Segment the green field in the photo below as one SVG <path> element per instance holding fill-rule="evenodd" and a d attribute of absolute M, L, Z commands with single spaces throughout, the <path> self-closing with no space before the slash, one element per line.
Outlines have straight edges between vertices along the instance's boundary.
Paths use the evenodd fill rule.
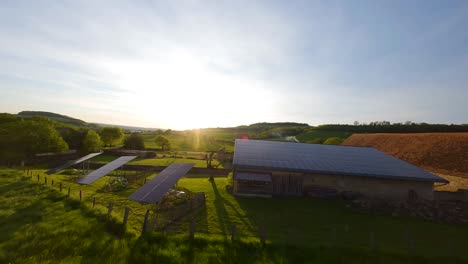
<path fill-rule="evenodd" d="M 164 158 L 137 158 L 126 164 L 133 165 L 140 165 L 163 166 L 168 166 L 174 163 L 195 163 L 194 167 L 205 168 L 207 167 L 206 160 L 195 159 L 183 158 L 177 158 L 168 157 Z M 100 155 L 90 160 L 91 162 L 104 164 L 109 162 L 118 158 L 117 156 L 107 155 Z M 212 162 L 213 165 L 217 165 L 218 163 L 215 159 Z M 219 168 L 223 167 L 221 164 Z"/>
<path fill-rule="evenodd" d="M 344 139 L 345 139 L 351 135 L 352 133 L 348 132 L 338 131 L 329 131 L 317 130 L 309 129 L 309 130 L 296 136 L 296 137 L 300 142 L 309 143 L 323 143 L 327 138 L 334 137 L 338 137 Z"/>
<path fill-rule="evenodd" d="M 189 150 L 194 151 L 199 151 L 218 150 L 224 147 L 226 151 L 233 151 L 234 145 L 234 140 L 235 136 L 233 132 L 218 130 L 215 129 L 211 130 L 203 130 L 181 131 L 173 131 L 171 135 L 164 136 L 169 139 L 171 146 L 171 151 L 185 151 Z M 153 134 L 142 134 L 146 148 L 155 149 L 159 148 L 154 141 L 157 135 Z"/>
<path fill-rule="evenodd" d="M 467 241 L 468 227 L 435 223 L 399 217 L 391 217 L 360 213 L 347 208 L 343 202 L 336 200 L 317 200 L 301 198 L 235 198 L 226 191 L 227 178 L 216 178 L 213 183 L 204 178 L 184 178 L 180 180 L 178 186 L 206 194 L 206 208 L 195 215 L 197 238 L 193 244 L 187 240 L 187 234 L 189 219 L 183 219 L 171 226 L 166 235 L 152 233 L 139 238 L 144 212 L 152 206 L 144 206 L 126 199 L 142 184 L 138 183 L 131 184 L 126 190 L 119 192 L 103 192 L 98 190 L 109 180 L 107 176 L 90 185 L 81 186 L 71 182 L 69 176 L 61 175 L 49 176 L 45 185 L 43 170 L 34 170 L 34 177 L 25 177 L 22 171 L 0 169 L 0 263 L 75 262 L 85 263 L 100 262 L 116 263 L 135 262 L 185 263 L 189 262 L 232 263 L 300 263 L 316 261 L 324 263 L 461 263 L 468 260 Z M 258 242 L 259 226 L 265 226 L 268 242 L 264 249 Z M 121 225 L 124 206 L 131 208 L 126 232 Z M 229 239 L 231 228 L 235 224 L 242 241 L 233 243 Z M 114 207 L 111 220 L 105 217 L 106 206 L 113 201 Z M 370 250 L 370 238 L 372 232 L 374 239 L 375 253 Z M 65 186 L 61 194 L 57 188 L 60 182 Z M 67 187 L 71 187 L 71 198 L 66 197 Z M 96 197 L 96 208 L 92 209 L 92 199 Z M 82 202 L 79 202 L 79 189 L 82 189 Z M 39 184 L 35 177 L 40 174 Z"/>

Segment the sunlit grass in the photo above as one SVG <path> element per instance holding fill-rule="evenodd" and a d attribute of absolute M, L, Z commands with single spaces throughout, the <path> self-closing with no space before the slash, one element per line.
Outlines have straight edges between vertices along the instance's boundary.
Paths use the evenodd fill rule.
<path fill-rule="evenodd" d="M 300 198 L 235 198 L 226 191 L 227 178 L 216 178 L 212 183 L 206 178 L 182 178 L 177 185 L 194 191 L 206 193 L 206 208 L 195 215 L 197 239 L 193 244 L 187 241 L 189 218 L 171 227 L 167 236 L 152 234 L 139 239 L 144 214 L 149 207 L 128 200 L 127 197 L 142 184 L 134 183 L 122 192 L 97 192 L 106 183 L 109 177 L 104 177 L 91 185 L 81 186 L 70 181 L 69 175 L 49 175 L 47 186 L 43 182 L 43 170 L 36 170 L 32 179 L 23 177 L 23 172 L 2 169 L 0 179 L 0 263 L 12 262 L 79 262 L 140 263 L 144 262 L 183 263 L 191 262 L 242 263 L 256 262 L 267 263 L 301 263 L 314 260 L 329 263 L 377 263 L 380 259 L 390 263 L 424 263 L 431 261 L 435 263 L 456 263 L 454 256 L 468 258 L 466 238 L 468 234 L 468 226 L 454 226 L 404 218 L 395 218 L 354 212 L 339 201 L 325 201 Z M 404 231 L 409 229 L 414 247 L 409 253 L 429 258 L 409 258 Z M 265 226 L 268 242 L 265 249 L 260 246 L 258 236 L 259 226 Z M 123 232 L 121 224 L 125 205 L 131 209 L 127 231 Z M 374 231 L 377 255 L 369 251 L 369 231 Z M 232 243 L 229 234 L 234 223 L 242 242 Z M 105 218 L 109 201 L 115 203 L 111 219 Z M 66 197 L 68 186 L 71 186 L 71 198 Z M 92 201 L 95 196 L 97 204 L 96 208 L 92 209 Z M 82 202 L 79 202 L 79 189 L 82 189 Z M 62 182 L 62 194 L 58 189 L 58 183 Z M 40 183 L 36 179 L 36 174 L 40 174 Z M 55 186 L 50 186 L 53 178 Z"/>

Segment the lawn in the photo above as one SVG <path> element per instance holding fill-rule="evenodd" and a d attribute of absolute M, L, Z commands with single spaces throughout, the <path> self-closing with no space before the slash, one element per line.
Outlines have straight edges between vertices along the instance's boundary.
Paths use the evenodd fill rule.
<path fill-rule="evenodd" d="M 184 263 L 189 262 L 234 263 L 298 263 L 316 260 L 325 263 L 374 263 L 378 262 L 393 263 L 462 263 L 455 256 L 468 260 L 467 241 L 468 227 L 433 223 L 413 219 L 358 213 L 346 207 L 343 202 L 334 200 L 316 200 L 301 198 L 235 198 L 226 191 L 227 178 L 216 178 L 213 183 L 204 178 L 184 178 L 179 181 L 178 186 L 206 194 L 206 208 L 195 215 L 197 239 L 194 243 L 187 242 L 188 218 L 172 226 L 167 235 L 155 234 L 139 237 L 144 214 L 150 206 L 143 206 L 127 199 L 142 183 L 131 184 L 126 190 L 119 192 L 101 192 L 97 190 L 108 182 L 107 176 L 90 185 L 82 186 L 73 183 L 67 175 L 49 175 L 45 184 L 43 170 L 34 170 L 34 177 L 25 178 L 22 171 L 0 169 L 0 262 L 51 262 L 107 262 L 111 263 L 142 262 Z M 258 231 L 261 226 L 265 226 L 268 242 L 264 249 L 258 243 Z M 122 232 L 121 223 L 125 205 L 131 209 L 126 232 Z M 232 244 L 229 239 L 233 223 L 243 241 Z M 113 201 L 114 207 L 111 220 L 105 218 L 106 206 Z M 67 187 L 71 187 L 71 198 L 66 197 Z M 370 251 L 370 243 L 375 245 L 375 254 Z M 61 194 L 58 189 L 60 181 L 64 187 Z M 79 202 L 79 189 L 82 189 L 82 202 Z M 92 201 L 95 196 L 97 205 L 93 210 Z M 425 257 L 408 257 L 408 250 L 411 255 L 417 255 Z M 36 174 L 41 176 L 38 184 Z"/>

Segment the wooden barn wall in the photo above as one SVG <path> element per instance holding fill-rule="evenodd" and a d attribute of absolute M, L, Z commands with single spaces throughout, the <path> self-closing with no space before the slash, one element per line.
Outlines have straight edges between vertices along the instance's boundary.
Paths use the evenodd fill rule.
<path fill-rule="evenodd" d="M 364 196 L 389 199 L 407 199 L 409 190 L 415 191 L 418 196 L 427 199 L 434 199 L 433 182 L 426 182 L 402 180 L 376 178 L 342 175 L 316 174 L 308 174 L 304 179 L 304 189 L 306 190 L 311 187 L 318 186 L 335 189 L 339 192 L 344 191 L 350 191 L 363 194 Z"/>
<path fill-rule="evenodd" d="M 302 195 L 308 191 L 311 187 L 322 187 L 336 189 L 338 192 L 347 191 L 355 192 L 370 197 L 389 199 L 399 199 L 397 200 L 407 199 L 410 190 L 414 191 L 419 197 L 430 200 L 434 199 L 433 182 L 426 182 L 402 180 L 388 179 L 343 175 L 321 174 L 312 174 L 281 171 L 261 170 L 243 170 L 239 169 L 238 171 L 263 172 L 270 172 L 272 175 L 272 190 L 274 195 Z"/>

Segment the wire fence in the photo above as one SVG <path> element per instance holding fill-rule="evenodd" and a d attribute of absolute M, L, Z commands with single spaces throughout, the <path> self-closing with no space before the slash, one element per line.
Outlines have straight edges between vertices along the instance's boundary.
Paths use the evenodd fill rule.
<path fill-rule="evenodd" d="M 162 210 L 155 205 L 126 204 L 121 201 L 110 201 L 106 199 L 101 199 L 89 190 L 85 191 L 73 182 L 60 180 L 29 170 L 24 170 L 23 179 L 27 178 L 35 184 L 53 189 L 63 195 L 68 199 L 76 201 L 81 205 L 93 210 L 98 211 L 107 217 L 99 219 L 116 223 L 126 232 L 130 230 L 140 235 L 153 231 L 177 235 L 183 234 L 193 239 L 196 234 L 213 235 L 211 231 L 203 229 L 202 224 L 197 222 L 196 215 L 203 211 L 206 202 L 205 193 L 195 193 L 188 203 L 179 205 L 169 210 Z M 448 253 L 449 257 L 458 257 L 459 251 L 454 248 L 460 246 L 455 244 L 448 237 L 446 241 L 435 241 L 430 243 L 426 238 L 418 237 L 409 229 L 399 230 L 391 240 L 383 239 L 377 228 L 369 227 L 365 229 L 358 228 L 350 224 L 332 224 L 316 228 L 320 234 L 299 234 L 305 236 L 313 237 L 315 235 L 320 240 L 320 245 L 332 247 L 351 246 L 368 250 L 372 252 L 376 252 L 390 244 L 399 244 L 404 253 L 412 256 L 420 255 L 424 248 L 434 248 L 438 247 Z M 294 244 L 290 239 L 289 229 L 294 231 L 294 227 L 284 228 L 284 232 L 280 234 L 269 233 L 267 227 L 261 223 L 255 224 L 248 232 L 242 229 L 245 223 L 231 223 L 224 227 L 226 232 L 214 234 L 215 235 L 222 235 L 233 241 L 241 239 L 254 239 L 263 245 L 270 241 L 283 241 Z"/>

